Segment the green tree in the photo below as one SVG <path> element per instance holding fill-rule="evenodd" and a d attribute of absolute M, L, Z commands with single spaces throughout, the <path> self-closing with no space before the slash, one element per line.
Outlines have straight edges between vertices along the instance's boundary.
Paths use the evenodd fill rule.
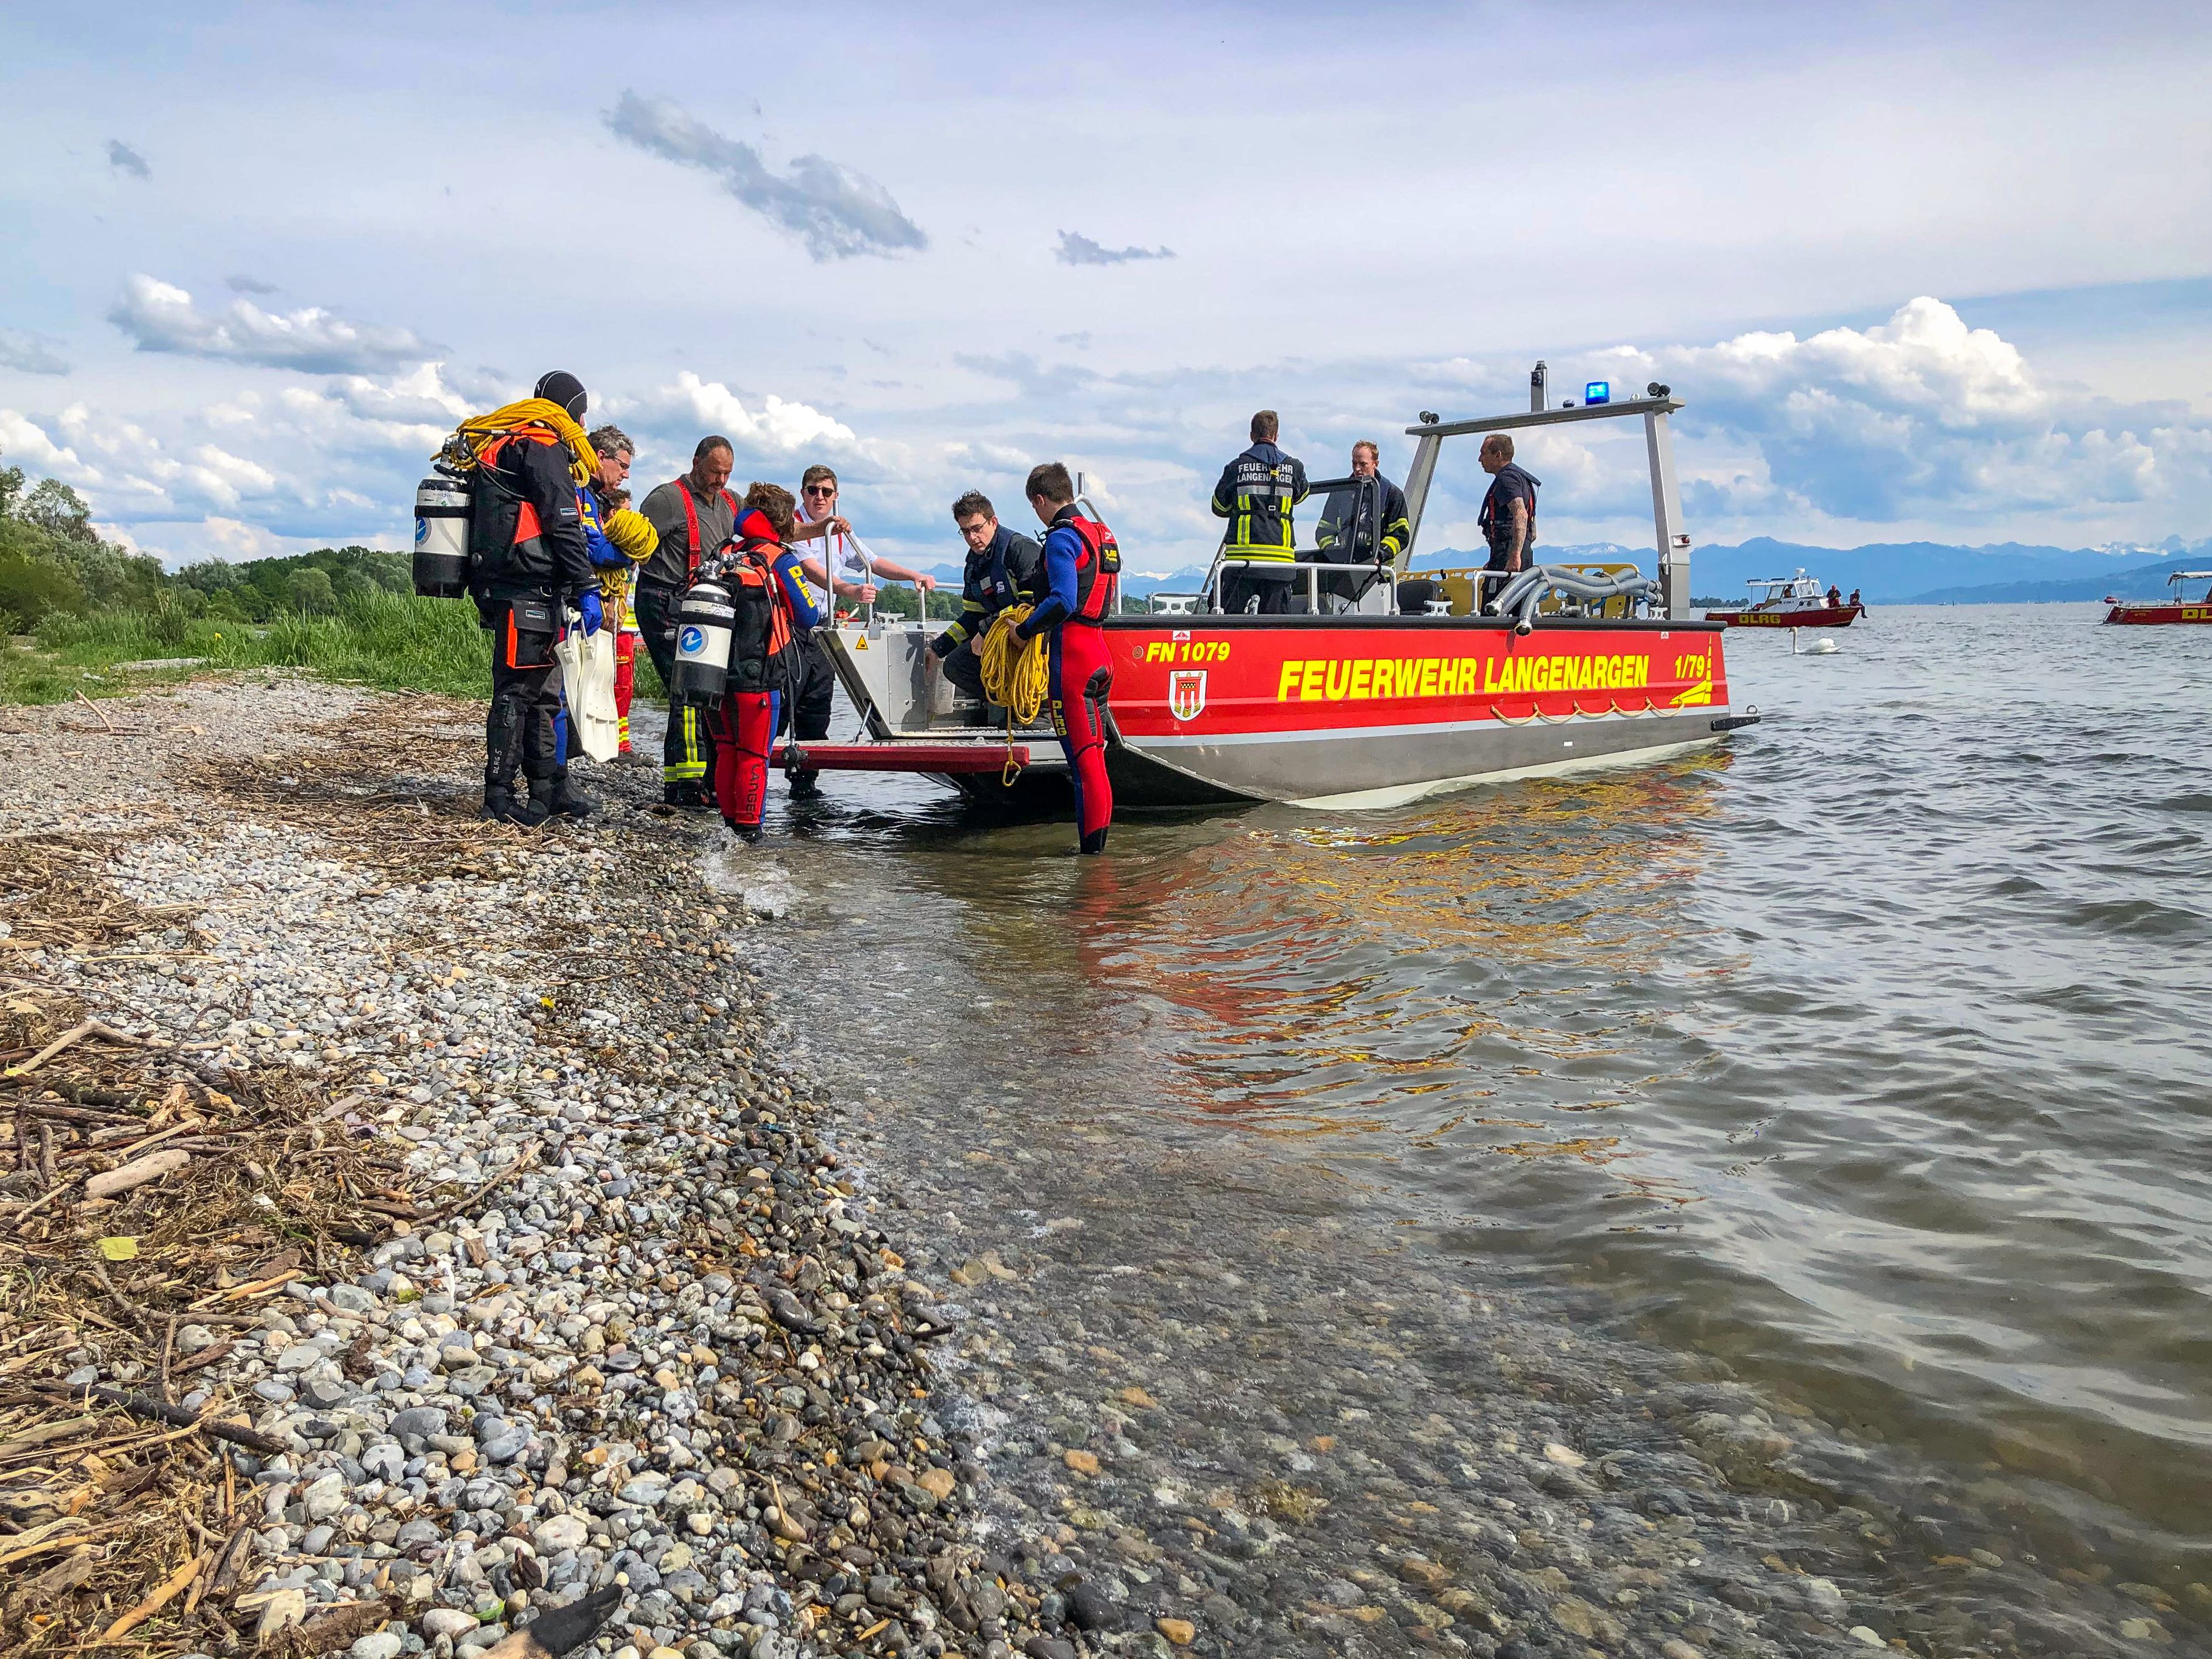
<path fill-rule="evenodd" d="M 11 514 L 59 540 L 82 544 L 99 543 L 99 537 L 88 523 L 89 508 L 70 486 L 51 477 L 39 481 L 13 508 Z"/>
<path fill-rule="evenodd" d="M 337 599 L 331 576 L 324 570 L 310 566 L 295 571 L 285 580 L 285 592 L 290 608 L 304 615 L 326 615 L 337 609 Z"/>

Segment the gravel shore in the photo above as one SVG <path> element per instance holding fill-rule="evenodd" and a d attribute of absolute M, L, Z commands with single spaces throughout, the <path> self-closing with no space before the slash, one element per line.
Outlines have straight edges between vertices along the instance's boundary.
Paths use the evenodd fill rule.
<path fill-rule="evenodd" d="M 783 851 L 731 852 L 717 823 L 658 814 L 654 771 L 597 769 L 608 810 L 587 825 L 526 833 L 473 822 L 477 710 L 258 675 L 75 709 L 9 710 L 1 847 L 69 851 L 138 922 L 131 948 L 42 940 L 13 896 L 0 968 L 14 994 L 93 1017 L 145 1046 L 98 1062 L 138 1066 L 132 1089 L 40 1094 L 73 1060 L 9 1085 L 25 1138 L 0 1191 L 0 1265 L 18 1285 L 82 1283 L 144 1319 L 49 1315 L 38 1340 L 0 1342 L 0 1385 L 69 1382 L 76 1401 L 0 1420 L 0 1562 L 26 1550 L 0 1607 L 0 1638 L 40 1653 L 94 1642 L 125 1607 L 93 1600 L 118 1544 L 65 1531 L 70 1483 L 106 1478 L 47 1435 L 95 1385 L 145 1394 L 178 1366 L 177 1406 L 269 1437 L 269 1451 L 183 1442 L 192 1501 L 144 1576 L 176 1589 L 130 1637 L 162 1654 L 245 1652 L 264 1642 L 366 1659 L 465 1656 L 597 1589 L 620 1593 L 591 1650 L 620 1659 L 907 1653 L 1078 1659 L 1087 1654 L 1635 1656 L 2118 1651 L 2172 1645 L 2172 1605 L 2089 1583 L 2070 1605 L 2022 1587 L 1945 1493 L 1911 1516 L 1852 1503 L 1805 1475 L 1792 1448 L 1808 1432 L 1725 1379 L 1643 1375 L 1509 1291 L 1480 1297 L 1383 1247 L 1346 1293 L 1341 1194 L 1310 1206 L 1174 1132 L 1116 1138 L 1054 1097 L 1049 1060 L 1085 1040 L 1034 1023 L 1029 1060 L 937 1094 L 810 1054 L 777 1018 L 827 968 L 779 916 L 815 902 Z M 76 1175 L 106 1172 L 88 1099 L 142 1114 L 151 1095 L 208 1133 L 227 1105 L 300 1103 L 285 1169 L 244 1161 L 231 1191 L 263 1237 L 211 1285 L 161 1182 L 94 1201 Z M 1987 1579 L 1976 1597 L 1913 1608 L 1881 1564 L 1906 1557 Z M 957 1024 L 895 1019 L 905 1066 L 947 1077 L 969 1060 Z M 149 1248 L 88 1276 L 96 1244 L 127 1232 Z M 224 1152 L 185 1150 L 175 1182 Z"/>
<path fill-rule="evenodd" d="M 246 1647 L 352 1602 L 364 1604 L 354 1659 L 476 1652 L 541 1612 L 611 1583 L 623 1593 L 596 1647 L 613 1655 L 1009 1652 L 1037 1637 L 1035 1595 L 987 1570 L 966 1522 L 980 1468 L 934 1412 L 927 1345 L 944 1334 L 934 1291 L 905 1273 L 808 1096 L 778 1064 L 755 986 L 729 941 L 754 920 L 741 898 L 716 902 L 688 874 L 710 829 L 619 807 L 590 827 L 531 836 L 468 821 L 472 710 L 258 678 L 76 710 L 12 711 L 7 835 L 100 838 L 112 890 L 139 907 L 187 907 L 191 923 L 152 936 L 133 964 L 51 948 L 10 953 L 16 975 L 59 989 L 205 1086 L 280 1073 L 329 1101 L 332 1125 L 404 1163 L 398 1189 L 432 1212 L 289 1279 L 237 1334 L 182 1319 L 173 1347 L 187 1359 L 223 1345 L 179 1403 L 193 1411 L 240 1405 L 283 1452 L 230 1456 L 252 1529 L 221 1614 Z M 90 1329 L 49 1364 L 71 1385 L 140 1385 L 148 1367 Z M 65 1211 L 40 1248 L 75 1248 L 120 1223 Z M 190 1617 L 145 1627 L 175 1652 L 223 1627 Z M 641 773 L 601 775 L 641 804 L 658 789 Z"/>

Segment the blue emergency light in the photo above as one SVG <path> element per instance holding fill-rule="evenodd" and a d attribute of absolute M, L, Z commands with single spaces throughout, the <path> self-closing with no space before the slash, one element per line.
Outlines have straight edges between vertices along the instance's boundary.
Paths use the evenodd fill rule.
<path fill-rule="evenodd" d="M 1584 399 L 1585 405 L 1596 405 L 1610 404 L 1610 381 L 1601 380 L 1586 383 Z"/>

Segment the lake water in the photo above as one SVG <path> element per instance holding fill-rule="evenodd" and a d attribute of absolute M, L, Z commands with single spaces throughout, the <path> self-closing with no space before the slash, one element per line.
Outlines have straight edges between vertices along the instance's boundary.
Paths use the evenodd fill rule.
<path fill-rule="evenodd" d="M 787 840 L 720 869 L 799 896 L 780 944 L 793 1018 L 817 1061 L 875 1105 L 874 1143 L 947 1208 L 931 1225 L 1017 1253 L 1085 1188 L 1112 1195 L 1088 1222 L 1091 1267 L 1204 1249 L 1262 1286 L 1277 1255 L 1305 1302 L 1502 1297 L 1519 1322 L 1557 1320 L 1638 1374 L 1734 1377 L 1801 1432 L 1795 1466 L 1819 1488 L 1906 1516 L 1941 1510 L 2006 1566 L 1972 1590 L 1948 1588 L 1928 1559 L 1964 1563 L 1966 1542 L 1881 1553 L 1854 1566 L 1875 1605 L 2056 1607 L 2123 1583 L 2183 1643 L 2202 1639 L 2212 1598 L 2212 629 L 2098 628 L 2096 606 L 1875 610 L 1827 656 L 1792 656 L 1786 637 L 1729 636 L 1731 689 L 1766 720 L 1707 757 L 1480 789 L 1384 813 L 1322 815 L 1282 808 L 1117 829 L 1108 859 L 1077 861 L 1066 826 L 977 823 L 918 782 L 831 778 L 832 801 L 771 822 Z M 1413 1347 L 1381 1408 L 1414 1423 L 1458 1385 Z M 1313 1357 L 1291 1348 L 1242 1374 L 1216 1354 L 1222 1387 L 1287 1401 Z M 980 1315 L 1021 1341 L 1051 1342 L 1055 1313 L 1009 1295 Z M 1146 1212 L 1180 1214 L 1192 1180 L 1215 1196 L 1175 1246 Z M 1301 1234 L 1272 1255 L 1270 1220 L 1295 1215 Z M 1204 1323 L 1163 1291 L 1158 1318 Z"/>

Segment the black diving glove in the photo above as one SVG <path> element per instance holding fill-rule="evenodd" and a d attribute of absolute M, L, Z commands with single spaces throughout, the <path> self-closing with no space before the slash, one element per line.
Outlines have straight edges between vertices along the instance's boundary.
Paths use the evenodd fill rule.
<path fill-rule="evenodd" d="M 948 630 L 929 641 L 928 647 L 933 655 L 941 661 L 950 656 L 957 647 L 958 643 Z"/>

